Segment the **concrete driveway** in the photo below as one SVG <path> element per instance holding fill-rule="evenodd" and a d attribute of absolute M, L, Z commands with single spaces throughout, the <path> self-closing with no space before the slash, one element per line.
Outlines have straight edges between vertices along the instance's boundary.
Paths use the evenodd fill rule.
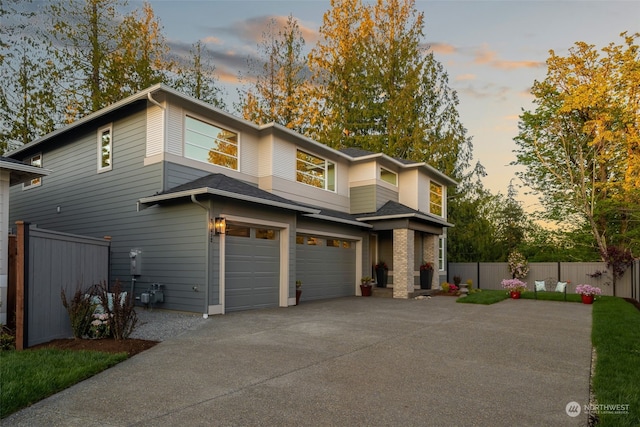
<path fill-rule="evenodd" d="M 591 356 L 591 305 L 527 300 L 509 300 L 489 306 L 455 303 L 455 298 L 442 296 L 424 300 L 401 300 L 354 297 L 304 303 L 296 307 L 251 311 L 211 317 L 193 330 L 188 331 L 83 382 L 2 420 L 2 426 L 353 426 L 586 426 L 586 413 L 570 418 L 565 409 L 571 401 L 583 406 L 588 403 Z"/>

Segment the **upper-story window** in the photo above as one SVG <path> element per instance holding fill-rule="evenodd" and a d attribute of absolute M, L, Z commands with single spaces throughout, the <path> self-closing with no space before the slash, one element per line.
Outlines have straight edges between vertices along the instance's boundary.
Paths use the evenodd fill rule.
<path fill-rule="evenodd" d="M 43 165 L 43 158 L 41 153 L 40 153 L 33 156 L 27 160 L 31 166 L 42 167 Z M 23 189 L 27 189 L 35 187 L 39 187 L 42 183 L 42 177 L 32 179 L 29 183 L 23 183 Z"/>
<path fill-rule="evenodd" d="M 439 216 L 443 216 L 443 190 L 442 185 L 431 182 L 430 185 L 430 203 L 429 207 L 430 213 Z"/>
<path fill-rule="evenodd" d="M 335 191 L 335 164 L 327 160 L 303 151 L 297 149 L 296 174 L 296 181 L 327 190 Z"/>
<path fill-rule="evenodd" d="M 97 169 L 98 173 L 112 170 L 112 126 L 108 125 L 99 129 L 97 136 L 97 151 L 98 165 Z"/>
<path fill-rule="evenodd" d="M 380 168 L 380 178 L 381 180 L 386 182 L 395 186 L 397 186 L 397 174 L 384 168 Z"/>
<path fill-rule="evenodd" d="M 185 122 L 185 156 L 192 159 L 225 167 L 236 170 L 238 169 L 238 134 L 233 132 L 187 116 Z"/>

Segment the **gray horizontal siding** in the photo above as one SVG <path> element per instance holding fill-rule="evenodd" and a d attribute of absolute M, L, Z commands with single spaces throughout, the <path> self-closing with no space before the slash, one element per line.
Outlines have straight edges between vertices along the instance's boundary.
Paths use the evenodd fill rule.
<path fill-rule="evenodd" d="M 142 111 L 113 123 L 113 170 L 97 174 L 97 129 L 106 123 L 101 123 L 72 141 L 58 141 L 42 151 L 45 167 L 54 172 L 43 180 L 42 186 L 24 191 L 19 185 L 11 188 L 10 225 L 20 219 L 54 230 L 96 237 L 112 236 L 111 280 L 120 280 L 128 290 L 131 284 L 129 269 L 129 249 L 136 248 L 142 249 L 142 274 L 138 279 L 134 292 L 138 295 L 147 289 L 152 282 L 165 284 L 165 302 L 163 308 L 188 311 L 203 312 L 205 306 L 206 268 L 207 222 L 204 209 L 190 203 L 176 206 L 156 206 L 137 212 L 137 202 L 140 198 L 152 195 L 163 189 L 162 163 L 144 166 L 146 134 L 146 114 Z M 197 286 L 201 292 L 193 292 L 193 286 Z M 55 213 L 58 205 L 61 209 L 61 213 Z"/>
<path fill-rule="evenodd" d="M 354 214 L 361 213 L 367 213 L 376 211 L 376 193 L 374 185 L 369 185 L 365 186 L 353 187 L 350 190 L 350 213 Z"/>

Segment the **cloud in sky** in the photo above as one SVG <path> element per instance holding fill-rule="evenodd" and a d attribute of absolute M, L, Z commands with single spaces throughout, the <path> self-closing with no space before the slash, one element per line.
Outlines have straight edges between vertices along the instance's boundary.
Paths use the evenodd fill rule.
<path fill-rule="evenodd" d="M 458 81 L 464 81 L 475 80 L 477 76 L 475 74 L 467 73 L 465 74 L 463 74 L 456 76 L 455 80 Z"/>
<path fill-rule="evenodd" d="M 454 54 L 458 51 L 456 47 L 450 44 L 446 43 L 435 42 L 427 44 L 428 49 L 437 54 L 445 55 L 449 55 Z"/>
<path fill-rule="evenodd" d="M 473 63 L 477 65 L 487 65 L 493 68 L 509 70 L 524 68 L 537 68 L 545 66 L 545 62 L 527 60 L 515 61 L 500 59 L 495 51 L 489 49 L 487 45 L 485 44 L 476 49 L 475 48 Z"/>

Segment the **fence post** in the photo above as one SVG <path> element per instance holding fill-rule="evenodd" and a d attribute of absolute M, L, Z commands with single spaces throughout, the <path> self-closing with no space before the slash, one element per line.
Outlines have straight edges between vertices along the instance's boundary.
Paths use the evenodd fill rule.
<path fill-rule="evenodd" d="M 16 260 L 16 288 L 15 292 L 16 300 L 15 312 L 16 318 L 16 350 L 22 350 L 27 347 L 28 324 L 27 326 L 28 303 L 28 251 L 29 229 L 29 222 L 17 221 L 17 240 L 16 245 L 17 249 Z"/>

